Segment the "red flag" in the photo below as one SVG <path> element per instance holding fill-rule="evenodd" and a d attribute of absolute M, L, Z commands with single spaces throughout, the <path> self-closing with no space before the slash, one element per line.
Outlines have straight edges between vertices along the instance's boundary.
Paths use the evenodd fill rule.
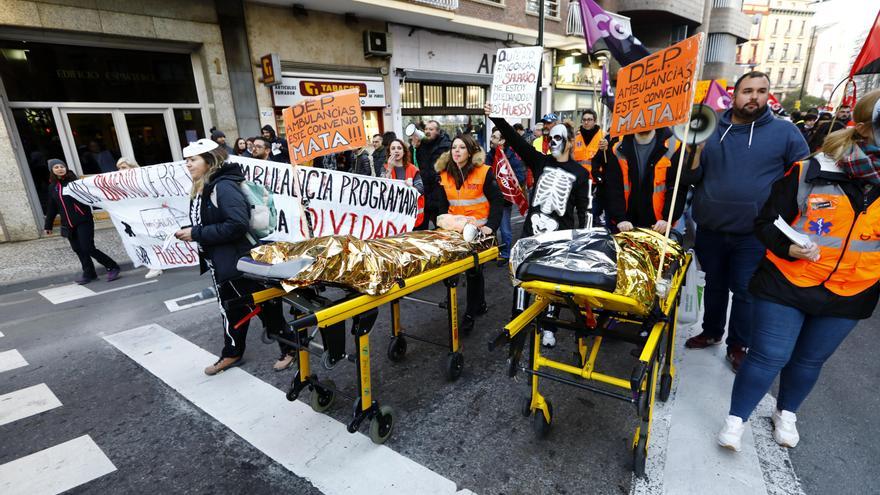
<path fill-rule="evenodd" d="M 513 170 L 501 146 L 496 146 L 495 151 L 493 170 L 496 180 L 503 195 L 507 201 L 515 204 L 518 208 L 521 215 L 525 215 L 528 210 L 528 203 L 524 195 Z"/>
<path fill-rule="evenodd" d="M 880 73 L 880 10 L 872 27 L 859 54 L 856 58 L 850 73 L 850 78 L 856 75 L 875 74 Z"/>

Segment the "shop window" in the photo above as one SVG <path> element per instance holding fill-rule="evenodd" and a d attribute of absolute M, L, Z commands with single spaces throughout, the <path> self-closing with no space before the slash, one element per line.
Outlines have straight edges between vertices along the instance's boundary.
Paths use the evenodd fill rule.
<path fill-rule="evenodd" d="M 26 162 L 41 206 L 45 208 L 47 196 L 49 176 L 48 160 L 52 158 L 64 159 L 64 154 L 56 124 L 51 108 L 17 108 L 12 110 L 13 116 L 22 144 Z"/>
<path fill-rule="evenodd" d="M 417 82 L 405 82 L 402 89 L 401 108 L 421 108 L 421 85 Z"/>
<path fill-rule="evenodd" d="M 446 86 L 446 101 L 445 106 L 454 107 L 465 107 L 464 87 L 456 86 Z"/>
<path fill-rule="evenodd" d="M 153 103 L 199 103 L 190 54 L 169 53 L 64 45 L 3 40 L 0 44 L 0 73 L 10 101 Z"/>
<path fill-rule="evenodd" d="M 544 0 L 544 12 L 546 17 L 559 18 L 559 0 Z M 526 0 L 526 12 L 532 14 L 539 15 L 539 0 Z"/>
<path fill-rule="evenodd" d="M 471 109 L 483 109 L 485 105 L 485 88 L 478 86 L 466 86 L 467 95 L 466 108 Z"/>
<path fill-rule="evenodd" d="M 422 89 L 423 95 L 423 107 L 429 108 L 432 107 L 440 107 L 444 106 L 443 99 L 443 86 L 427 85 L 423 85 Z"/>
<path fill-rule="evenodd" d="M 174 161 L 163 114 L 155 112 L 153 113 L 126 113 L 126 124 L 131 142 L 135 160 L 142 166 Z"/>
<path fill-rule="evenodd" d="M 196 141 L 199 139 L 206 137 L 200 110 L 194 109 L 174 109 L 174 117 L 181 146 L 185 147 L 188 143 Z"/>

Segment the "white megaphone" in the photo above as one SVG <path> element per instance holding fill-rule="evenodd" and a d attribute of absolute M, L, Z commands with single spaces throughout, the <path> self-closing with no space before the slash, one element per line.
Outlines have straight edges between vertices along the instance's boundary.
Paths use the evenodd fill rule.
<path fill-rule="evenodd" d="M 410 137 L 415 134 L 420 140 L 425 138 L 424 132 L 417 128 L 417 127 L 414 123 L 410 123 L 405 129 L 404 133 L 405 133 L 406 137 Z"/>
<path fill-rule="evenodd" d="M 718 120 L 715 112 L 710 106 L 702 104 L 697 104 L 692 108 L 690 121 L 677 125 L 672 128 L 673 135 L 680 141 L 684 141 L 685 126 L 690 126 L 687 138 L 687 144 L 692 145 L 699 144 L 709 139 L 714 132 L 718 124 Z"/>

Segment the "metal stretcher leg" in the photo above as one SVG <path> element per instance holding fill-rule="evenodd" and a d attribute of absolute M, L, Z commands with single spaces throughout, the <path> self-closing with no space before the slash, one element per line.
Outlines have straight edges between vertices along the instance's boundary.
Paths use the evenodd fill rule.
<path fill-rule="evenodd" d="M 449 335 L 449 351 L 442 364 L 444 374 L 449 381 L 454 381 L 458 379 L 463 371 L 464 361 L 463 355 L 460 351 L 459 326 L 457 312 L 458 307 L 457 296 L 458 276 L 444 279 L 444 284 L 447 290 L 447 296 L 446 305 L 448 321 Z"/>
<path fill-rule="evenodd" d="M 645 402 L 645 406 L 640 418 L 640 422 L 635 432 L 632 446 L 633 452 L 633 470 L 637 477 L 644 477 L 645 473 L 647 454 L 647 449 L 650 439 L 651 427 L 658 373 L 660 366 L 659 360 L 653 359 L 641 393 Z"/>
<path fill-rule="evenodd" d="M 289 401 L 295 401 L 298 397 L 302 390 L 309 386 L 309 381 L 311 377 L 310 365 L 308 347 L 306 340 L 306 335 L 307 330 L 302 329 L 297 331 L 298 355 L 298 368 L 294 375 L 286 396 Z"/>
<path fill-rule="evenodd" d="M 400 320 L 400 300 L 395 300 L 390 304 L 391 316 L 391 325 L 392 337 L 388 345 L 387 354 L 388 359 L 393 362 L 399 362 L 405 357 L 407 349 L 407 342 L 405 336 L 403 335 Z"/>
<path fill-rule="evenodd" d="M 372 397 L 370 362 L 370 351 L 369 334 L 378 316 L 378 310 L 374 308 L 353 319 L 352 333 L 355 338 L 357 346 L 356 355 L 356 362 L 359 397 L 355 402 L 352 421 L 347 425 L 347 430 L 351 433 L 356 432 L 364 420 L 370 419 L 370 429 L 369 436 L 374 443 L 380 444 L 385 442 L 392 432 L 394 421 L 393 410 L 387 406 L 380 406 Z"/>
<path fill-rule="evenodd" d="M 676 304 L 670 312 L 669 320 L 665 334 L 664 356 L 662 362 L 662 371 L 660 375 L 659 394 L 659 399 L 664 402 L 668 400 L 675 374 L 674 359 L 674 354 L 675 338 L 677 330 L 677 315 L 678 305 Z"/>

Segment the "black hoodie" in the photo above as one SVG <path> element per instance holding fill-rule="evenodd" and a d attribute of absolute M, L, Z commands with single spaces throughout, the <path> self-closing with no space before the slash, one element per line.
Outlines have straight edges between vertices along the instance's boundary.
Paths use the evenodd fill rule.
<path fill-rule="evenodd" d="M 78 201 L 72 197 L 63 194 L 64 189 L 71 180 L 66 178 L 61 182 L 54 182 L 49 185 L 48 190 L 44 230 L 49 231 L 53 229 L 54 220 L 56 216 L 60 215 L 61 219 L 61 235 L 67 238 L 69 230 L 81 224 L 93 222 L 92 211 L 90 207 Z"/>
<path fill-rule="evenodd" d="M 435 170 L 435 166 L 438 159 L 443 153 L 450 150 L 452 141 L 445 131 L 441 130 L 438 137 L 432 140 L 423 140 L 418 147 L 416 153 L 416 158 L 425 189 L 425 195 L 428 201 L 436 204 L 436 200 L 434 190 L 439 187 L 439 176 Z"/>
<path fill-rule="evenodd" d="M 239 186 L 245 179 L 239 164 L 227 162 L 215 172 L 202 191 L 200 210 L 200 225 L 192 225 L 192 239 L 200 245 L 200 262 L 201 274 L 208 270 L 205 257 L 213 263 L 217 284 L 242 276 L 236 267 L 239 258 L 247 254 L 253 246 L 248 237 L 250 214 L 250 206 Z"/>
<path fill-rule="evenodd" d="M 270 134 L 270 147 L 268 159 L 271 161 L 281 163 L 290 163 L 290 157 L 286 140 L 279 138 L 274 128 L 269 125 L 265 125 L 260 131 L 268 131 Z"/>

